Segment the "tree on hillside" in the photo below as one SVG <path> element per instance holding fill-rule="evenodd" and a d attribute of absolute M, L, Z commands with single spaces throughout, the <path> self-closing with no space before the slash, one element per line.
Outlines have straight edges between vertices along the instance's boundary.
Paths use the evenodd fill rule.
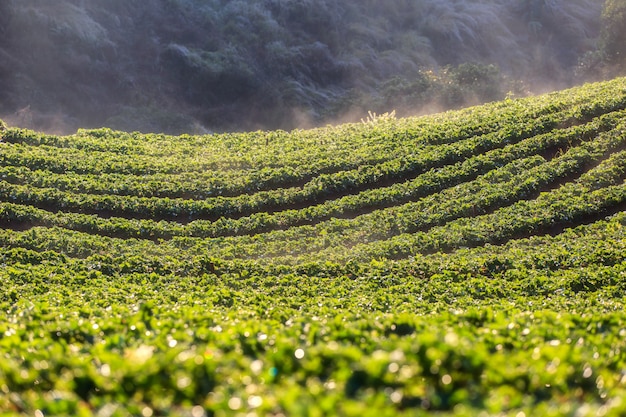
<path fill-rule="evenodd" d="M 499 97 L 512 87 L 500 85 L 500 78 L 517 79 L 533 84 L 568 82 L 583 55 L 598 51 L 603 0 L 395 0 L 389 3 L 378 0 L 69 0 L 0 0 L 0 116 L 10 114 L 32 103 L 33 112 L 70 114 L 80 123 L 72 128 L 104 125 L 126 130 L 179 132 L 175 127 L 194 119 L 212 129 L 295 128 L 294 115 L 306 114 L 315 124 L 368 110 L 384 113 L 393 109 L 412 111 L 450 105 L 455 107 Z M 624 0 L 608 0 L 605 15 L 607 21 L 606 48 L 613 57 L 624 55 Z M 181 123 L 164 123 L 169 114 Z M 601 52 L 593 55 L 598 64 L 603 64 Z"/>
<path fill-rule="evenodd" d="M 603 20 L 602 47 L 608 61 L 616 64 L 626 63 L 626 0 L 607 0 L 603 12 Z"/>

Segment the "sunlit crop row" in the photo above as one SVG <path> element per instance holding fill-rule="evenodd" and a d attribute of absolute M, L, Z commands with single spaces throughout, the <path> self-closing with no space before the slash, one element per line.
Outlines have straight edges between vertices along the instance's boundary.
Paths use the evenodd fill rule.
<path fill-rule="evenodd" d="M 421 118 L 399 119 L 387 116 L 357 124 L 311 130 L 172 137 L 97 129 L 62 138 L 9 128 L 0 129 L 0 415 L 220 416 L 225 415 L 420 415 L 465 416 L 492 415 L 619 416 L 626 413 L 626 254 L 626 78 L 534 98 L 513 100 Z"/>

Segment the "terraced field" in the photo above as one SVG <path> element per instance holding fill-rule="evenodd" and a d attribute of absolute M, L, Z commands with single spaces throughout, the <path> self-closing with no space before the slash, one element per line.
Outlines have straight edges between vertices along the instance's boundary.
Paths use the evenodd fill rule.
<path fill-rule="evenodd" d="M 623 78 L 527 99 L 507 101 L 409 120 L 373 115 L 363 123 L 289 132 L 282 131 L 171 137 L 97 129 L 62 137 L 0 126 L 0 415 L 188 415 L 459 415 L 523 415 L 619 416 L 626 411 L 626 82 Z"/>

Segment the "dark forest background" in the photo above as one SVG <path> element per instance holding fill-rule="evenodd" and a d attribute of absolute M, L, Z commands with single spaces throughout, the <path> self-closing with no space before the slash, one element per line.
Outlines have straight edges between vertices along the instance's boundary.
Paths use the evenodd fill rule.
<path fill-rule="evenodd" d="M 109 126 L 118 129 L 170 133 L 306 127 L 361 119 L 370 111 L 381 113 L 396 110 L 399 115 L 419 114 L 556 89 L 623 74 L 626 38 L 626 0 L 184 0 L 0 0 L 0 117 L 10 124 L 57 133 L 70 133 L 81 127 Z"/>

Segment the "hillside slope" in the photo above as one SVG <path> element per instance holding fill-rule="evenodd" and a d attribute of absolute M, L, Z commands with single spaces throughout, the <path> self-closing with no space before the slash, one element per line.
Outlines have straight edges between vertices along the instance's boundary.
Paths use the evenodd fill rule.
<path fill-rule="evenodd" d="M 485 0 L 481 1 L 449 0 L 398 1 L 328 0 L 145 0 L 141 2 L 84 0 L 4 0 L 0 6 L 0 114 L 14 125 L 52 132 L 74 132 L 77 127 L 104 126 L 147 132 L 187 132 L 203 128 L 219 131 L 302 127 L 349 119 L 358 121 L 368 110 L 380 112 L 395 110 L 416 114 L 501 99 L 510 91 L 520 94 L 541 92 L 582 82 L 587 76 L 602 77 L 602 66 L 588 57 L 600 54 L 601 28 L 611 28 L 612 44 L 621 45 L 624 22 L 619 17 L 622 0 Z M 610 18 L 602 18 L 603 7 L 611 2 Z M 456 70 L 462 64 L 474 65 L 473 70 Z"/>
<path fill-rule="evenodd" d="M 626 410 L 626 356 L 626 79 L 622 78 L 531 98 L 505 101 L 419 118 L 396 118 L 393 114 L 373 115 L 360 123 L 305 130 L 174 136 L 118 132 L 109 129 L 81 130 L 70 136 L 56 136 L 0 125 L 0 308 L 7 313 L 0 318 L 0 414 L 167 415 L 392 415 L 439 411 L 444 415 L 593 415 L 622 415 Z"/>

